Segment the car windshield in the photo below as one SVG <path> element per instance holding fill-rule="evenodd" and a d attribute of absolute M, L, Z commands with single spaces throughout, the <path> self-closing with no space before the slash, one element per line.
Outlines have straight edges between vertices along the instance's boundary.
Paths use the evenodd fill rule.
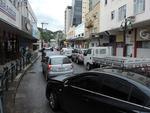
<path fill-rule="evenodd" d="M 51 58 L 50 63 L 52 65 L 66 64 L 70 64 L 71 63 L 69 59 L 66 57 L 57 57 L 55 58 Z"/>

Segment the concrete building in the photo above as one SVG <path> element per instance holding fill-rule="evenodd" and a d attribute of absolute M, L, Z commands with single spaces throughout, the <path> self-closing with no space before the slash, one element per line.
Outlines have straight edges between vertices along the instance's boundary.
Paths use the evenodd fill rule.
<path fill-rule="evenodd" d="M 89 0 L 82 0 L 82 22 L 85 22 L 85 16 L 89 11 Z"/>
<path fill-rule="evenodd" d="M 99 46 L 108 45 L 109 41 L 109 39 L 107 37 L 103 38 L 103 36 L 100 36 L 100 20 L 101 22 L 100 17 L 101 10 L 100 5 L 101 4 L 100 0 L 89 0 L 89 12 L 86 14 L 85 19 L 86 17 L 85 22 L 85 38 L 87 39 L 87 43 L 89 44 L 85 44 L 90 46 L 88 47 L 95 47 Z"/>
<path fill-rule="evenodd" d="M 5 64 L 5 63 L 18 58 L 21 56 L 20 52 L 20 48 L 24 47 L 25 48 L 27 47 L 32 49 L 32 43 L 36 41 L 37 40 L 36 37 L 35 32 L 37 32 L 37 24 L 36 26 L 37 21 L 35 16 L 29 3 L 27 0 L 22 1 L 20 0 L 1 0 L 0 3 L 0 54 L 1 52 L 0 59 L 0 64 Z M 34 30 L 34 34 L 33 32 Z"/>
<path fill-rule="evenodd" d="M 82 0 L 72 0 L 72 23 L 71 21 L 72 25 L 73 26 L 77 26 L 77 25 L 82 23 Z"/>
<path fill-rule="evenodd" d="M 66 10 L 65 11 L 65 29 L 64 27 L 65 31 L 65 34 L 67 34 L 67 31 L 68 33 L 70 26 L 71 28 L 71 24 L 72 10 L 72 6 L 67 6 Z"/>
<path fill-rule="evenodd" d="M 145 57 L 149 58 L 150 56 L 150 4 L 150 0 L 101 0 L 101 9 L 100 20 L 101 18 L 100 25 L 101 34 L 102 32 L 106 32 L 110 35 L 115 35 L 116 39 L 115 40 L 116 48 L 115 46 L 117 56 L 136 57 Z M 125 23 L 126 23 L 126 27 L 125 28 Z"/>

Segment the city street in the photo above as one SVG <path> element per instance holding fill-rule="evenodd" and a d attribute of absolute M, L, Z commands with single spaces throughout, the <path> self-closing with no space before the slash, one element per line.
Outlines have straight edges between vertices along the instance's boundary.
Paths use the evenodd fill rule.
<path fill-rule="evenodd" d="M 16 96 L 15 103 L 15 107 L 16 113 L 53 113 L 53 112 L 50 108 L 48 104 L 48 101 L 46 100 L 45 93 L 46 82 L 42 74 L 41 64 L 40 59 L 39 59 L 26 73 L 23 78 L 18 89 Z M 74 69 L 76 73 L 83 72 L 85 71 L 85 68 L 81 65 L 74 64 Z M 54 53 L 49 53 L 52 54 L 59 54 L 56 52 L 52 52 Z M 63 113 L 61 112 L 63 111 L 59 112 L 57 113 Z"/>

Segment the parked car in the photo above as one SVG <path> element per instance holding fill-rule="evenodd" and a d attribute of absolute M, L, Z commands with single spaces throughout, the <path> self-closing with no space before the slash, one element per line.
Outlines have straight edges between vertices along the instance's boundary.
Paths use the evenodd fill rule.
<path fill-rule="evenodd" d="M 77 56 L 75 61 L 76 61 L 77 64 L 82 63 L 84 63 L 84 55 L 87 51 L 87 49 L 80 49 L 78 52 Z"/>
<path fill-rule="evenodd" d="M 73 49 L 72 54 L 72 58 L 71 56 L 72 60 L 72 61 L 76 62 L 77 56 L 79 52 L 79 49 Z"/>
<path fill-rule="evenodd" d="M 62 55 L 68 56 L 70 59 L 72 55 L 72 50 L 74 49 L 68 48 L 62 48 L 61 52 L 59 53 Z"/>
<path fill-rule="evenodd" d="M 128 79 L 132 77 L 130 75 L 141 76 L 134 73 L 124 72 L 121 71 L 116 69 L 98 69 L 91 71 L 75 75 L 65 75 L 52 78 L 49 81 L 46 88 L 46 96 L 49 102 L 51 108 L 56 111 L 57 110 L 61 108 L 67 112 L 68 113 L 150 113 L 150 89 L 144 83 L 135 77 L 132 79 Z"/>
<path fill-rule="evenodd" d="M 48 80 L 52 77 L 58 76 L 61 75 L 71 73 L 72 75 L 73 71 L 73 65 L 71 61 L 67 56 L 59 55 L 53 55 L 55 56 L 50 56 L 46 57 L 46 58 L 42 63 L 42 71 L 46 80 Z"/>

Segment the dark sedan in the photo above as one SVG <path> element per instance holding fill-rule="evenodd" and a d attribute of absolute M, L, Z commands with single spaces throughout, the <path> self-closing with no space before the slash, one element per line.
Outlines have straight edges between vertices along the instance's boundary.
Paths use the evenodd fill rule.
<path fill-rule="evenodd" d="M 60 76 L 50 79 L 50 80 L 47 85 L 46 92 L 46 96 L 49 101 L 50 107 L 54 110 L 62 109 L 66 111 L 68 113 L 150 113 L 150 90 L 143 81 L 138 78 L 142 75 L 129 72 L 123 72 L 116 69 L 99 69 L 93 71 L 71 76 L 70 75 L 66 75 Z"/>

